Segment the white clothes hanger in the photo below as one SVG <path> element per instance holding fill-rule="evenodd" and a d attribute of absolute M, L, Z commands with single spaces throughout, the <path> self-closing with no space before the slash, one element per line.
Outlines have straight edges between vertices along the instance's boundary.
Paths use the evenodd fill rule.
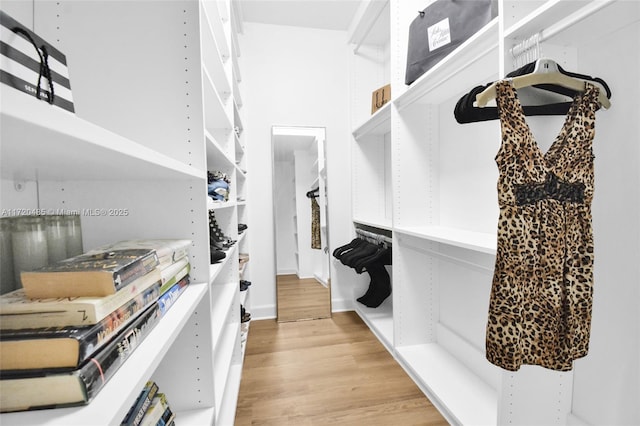
<path fill-rule="evenodd" d="M 581 79 L 569 76 L 560 72 L 556 62 L 550 59 L 544 58 L 536 60 L 536 65 L 532 73 L 511 78 L 511 83 L 516 90 L 522 88 L 535 85 L 548 84 L 556 85 L 571 89 L 577 92 L 585 92 L 587 80 Z M 475 97 L 478 108 L 486 106 L 488 102 L 496 98 L 497 94 L 496 89 L 497 82 L 494 82 L 486 89 Z M 595 82 L 590 81 L 588 82 L 600 87 L 598 101 L 602 107 L 608 109 L 612 105 L 606 95 L 606 91 Z"/>

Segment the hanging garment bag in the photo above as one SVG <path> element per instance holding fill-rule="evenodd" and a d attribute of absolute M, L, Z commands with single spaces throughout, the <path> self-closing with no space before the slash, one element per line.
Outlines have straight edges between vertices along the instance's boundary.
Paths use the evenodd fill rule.
<path fill-rule="evenodd" d="M 410 84 L 440 61 L 489 22 L 497 15 L 497 10 L 494 6 L 492 0 L 437 0 L 422 11 L 410 25 L 405 83 Z"/>

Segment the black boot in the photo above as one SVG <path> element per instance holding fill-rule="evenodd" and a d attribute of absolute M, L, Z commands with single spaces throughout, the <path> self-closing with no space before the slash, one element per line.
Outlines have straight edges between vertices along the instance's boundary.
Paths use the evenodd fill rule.
<path fill-rule="evenodd" d="M 384 301 L 391 293 L 391 288 L 390 277 L 383 264 L 372 264 L 367 267 L 367 271 L 371 278 L 369 288 L 365 294 L 356 300 L 359 302 L 370 308 L 376 308 L 381 305 Z"/>

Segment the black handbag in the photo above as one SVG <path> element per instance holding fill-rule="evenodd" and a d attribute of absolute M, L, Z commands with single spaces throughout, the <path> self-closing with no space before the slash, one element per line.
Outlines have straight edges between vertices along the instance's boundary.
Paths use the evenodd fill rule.
<path fill-rule="evenodd" d="M 407 64 L 405 78 L 405 83 L 409 85 L 492 20 L 497 14 L 496 0 L 437 0 L 422 11 L 413 21 L 410 26 L 409 33 Z"/>

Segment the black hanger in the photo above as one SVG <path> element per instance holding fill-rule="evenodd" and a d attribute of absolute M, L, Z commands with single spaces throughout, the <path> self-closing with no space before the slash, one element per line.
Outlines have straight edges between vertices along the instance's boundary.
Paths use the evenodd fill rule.
<path fill-rule="evenodd" d="M 473 106 L 477 96 L 496 82 L 492 82 L 482 86 L 477 86 L 459 99 L 454 109 L 454 115 L 457 122 L 461 124 L 493 120 L 498 119 L 498 111 L 497 107 L 481 107 Z M 566 115 L 573 101 L 553 103 L 541 105 L 523 105 L 523 109 L 526 116 L 562 115 Z M 564 70 L 561 66 L 557 65 L 558 71 L 567 76 L 597 83 L 605 89 L 607 99 L 611 98 L 611 92 L 609 87 L 605 81 L 599 78 Z M 577 91 L 559 85 L 549 84 L 540 84 L 532 86 L 535 88 L 571 97 L 576 95 Z M 537 61 L 535 61 L 507 74 L 506 78 L 511 78 L 525 75 L 533 73 L 536 68 Z"/>
<path fill-rule="evenodd" d="M 306 195 L 307 198 L 315 198 L 319 197 L 319 187 L 318 187 L 307 192 Z"/>

